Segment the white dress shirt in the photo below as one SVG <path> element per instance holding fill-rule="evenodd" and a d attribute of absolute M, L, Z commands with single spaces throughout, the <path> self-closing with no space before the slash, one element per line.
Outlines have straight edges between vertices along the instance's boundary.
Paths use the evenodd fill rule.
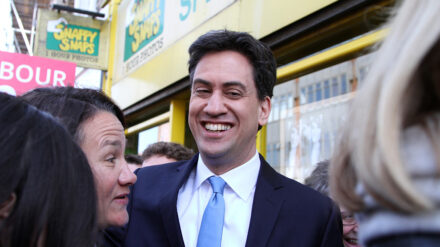
<path fill-rule="evenodd" d="M 240 247 L 245 246 L 251 215 L 252 207 L 257 179 L 260 168 L 260 160 L 257 152 L 249 161 L 242 165 L 235 168 L 220 176 L 227 183 L 224 190 L 225 210 L 225 216 L 223 228 L 222 242 L 222 246 L 227 247 Z M 210 184 L 208 178 L 216 175 L 209 170 L 199 154 L 197 166 L 190 174 L 188 179 L 182 186 L 179 191 L 177 201 L 177 210 L 181 229 L 185 246 L 190 247 L 196 247 L 197 243 L 198 234 L 205 208 L 212 194 L 212 189 Z"/>

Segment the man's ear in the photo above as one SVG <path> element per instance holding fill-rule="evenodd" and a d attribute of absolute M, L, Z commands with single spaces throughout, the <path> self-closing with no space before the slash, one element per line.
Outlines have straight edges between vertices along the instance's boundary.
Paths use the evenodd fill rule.
<path fill-rule="evenodd" d="M 271 100 L 269 96 L 265 96 L 265 98 L 261 101 L 260 102 L 260 108 L 258 118 L 258 125 L 260 126 L 264 126 L 268 121 L 271 109 Z"/>
<path fill-rule="evenodd" d="M 8 199 L 0 204 L 0 219 L 6 219 L 11 213 L 15 205 L 16 199 L 16 195 L 17 194 L 13 193 L 8 197 Z"/>

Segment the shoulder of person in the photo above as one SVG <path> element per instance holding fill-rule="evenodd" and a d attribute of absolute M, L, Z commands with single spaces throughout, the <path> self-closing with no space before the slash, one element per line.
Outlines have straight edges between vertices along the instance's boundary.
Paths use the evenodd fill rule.
<path fill-rule="evenodd" d="M 283 193 L 285 201 L 284 200 L 285 206 L 303 207 L 309 211 L 314 209 L 317 211 L 325 212 L 333 209 L 334 203 L 329 197 L 322 194 L 306 186 L 295 180 L 288 178 L 283 175 L 279 174 L 282 186 Z"/>
<path fill-rule="evenodd" d="M 171 172 L 175 170 L 180 168 L 189 162 L 190 161 L 186 160 L 184 161 L 180 161 L 169 163 L 156 165 L 144 167 L 137 169 L 135 173 L 138 177 L 147 176 L 153 176 L 158 174 Z"/>
<path fill-rule="evenodd" d="M 176 178 L 177 175 L 182 172 L 181 170 L 185 167 L 191 164 L 187 161 L 178 161 L 176 162 L 158 165 L 139 168 L 135 172 L 137 179 L 136 183 L 133 186 L 134 189 L 139 188 L 143 188 L 143 190 L 148 189 L 165 189 L 165 187 L 160 187 L 165 185 Z"/>

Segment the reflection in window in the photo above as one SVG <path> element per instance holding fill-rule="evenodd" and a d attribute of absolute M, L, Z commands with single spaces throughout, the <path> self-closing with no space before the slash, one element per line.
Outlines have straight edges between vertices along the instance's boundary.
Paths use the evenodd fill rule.
<path fill-rule="evenodd" d="M 302 87 L 300 91 L 300 104 L 304 104 L 307 103 L 306 98 L 306 88 L 304 87 Z"/>
<path fill-rule="evenodd" d="M 284 94 L 281 98 L 281 110 L 280 108 L 281 114 L 281 119 L 285 119 L 287 116 L 287 109 L 288 111 L 287 106 L 288 108 L 287 96 L 285 95 Z"/>
<path fill-rule="evenodd" d="M 309 85 L 311 86 L 308 86 L 308 90 L 307 103 L 312 103 L 313 101 L 313 85 Z"/>
<path fill-rule="evenodd" d="M 329 80 L 325 80 L 324 83 L 324 98 L 326 99 L 330 98 L 330 89 Z"/>
<path fill-rule="evenodd" d="M 275 121 L 277 121 L 279 118 L 279 102 L 278 97 L 274 97 L 273 104 L 273 116 L 272 120 Z"/>
<path fill-rule="evenodd" d="M 368 68 L 369 64 L 367 59 L 362 58 L 348 61 L 314 72 L 276 86 L 277 88 L 272 105 L 271 119 L 275 120 L 267 125 L 267 151 L 266 156 L 269 163 L 277 170 L 287 176 L 301 181 L 310 174 L 317 162 L 330 158 L 341 127 L 346 117 L 350 100 L 352 96 L 350 82 L 353 76 L 353 72 L 357 71 L 360 78 L 364 78 L 367 71 L 363 68 Z M 298 96 L 299 102 L 294 102 Z"/>
<path fill-rule="evenodd" d="M 338 96 L 339 94 L 339 88 L 338 81 L 336 77 L 333 77 L 332 80 L 332 97 Z"/>
<path fill-rule="evenodd" d="M 347 91 L 347 79 L 346 74 L 342 74 L 341 77 L 341 94 L 343 94 L 347 93 L 348 89 Z"/>
<path fill-rule="evenodd" d="M 269 161 L 269 164 L 273 164 L 274 163 L 273 156 L 273 152 L 272 145 L 268 145 L 266 149 L 266 159 L 268 163 Z"/>
<path fill-rule="evenodd" d="M 364 67 L 363 66 L 360 70 L 360 76 L 359 77 L 360 81 L 363 81 L 366 75 L 366 68 Z"/>
<path fill-rule="evenodd" d="M 293 112 L 292 110 L 294 106 L 294 100 L 293 95 L 294 94 L 290 93 L 288 95 L 288 117 L 292 117 L 293 116 Z"/>
<path fill-rule="evenodd" d="M 317 83 L 316 86 L 316 101 L 320 101 L 322 98 L 322 96 L 321 83 Z"/>

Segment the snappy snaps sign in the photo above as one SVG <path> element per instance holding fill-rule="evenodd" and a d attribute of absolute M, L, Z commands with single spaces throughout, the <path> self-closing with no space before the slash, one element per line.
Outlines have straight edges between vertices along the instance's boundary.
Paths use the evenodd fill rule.
<path fill-rule="evenodd" d="M 99 38 L 100 30 L 76 25 L 69 25 L 64 18 L 59 18 L 61 19 L 49 21 L 47 27 L 47 39 L 46 48 L 52 50 L 64 51 L 69 52 L 82 54 L 87 55 L 97 56 L 99 48 Z"/>
<path fill-rule="evenodd" d="M 168 47 L 200 25 L 219 13 L 237 0 L 121 0 L 118 10 L 118 17 L 117 32 L 125 35 L 116 41 L 116 45 L 114 73 L 114 80 L 119 81 L 137 69 L 151 59 L 163 51 Z"/>
<path fill-rule="evenodd" d="M 81 67 L 98 69 L 102 70 L 106 70 L 108 65 L 109 39 L 110 26 L 108 21 L 97 20 L 87 17 L 78 16 L 67 13 L 44 9 L 39 9 L 38 14 L 36 41 L 34 48 L 34 54 L 38 56 L 73 62 Z"/>
<path fill-rule="evenodd" d="M 132 19 L 126 28 L 124 58 L 124 62 L 131 57 L 142 48 L 151 42 L 163 32 L 164 26 L 164 1 L 152 0 L 136 0 L 130 8 Z"/>

